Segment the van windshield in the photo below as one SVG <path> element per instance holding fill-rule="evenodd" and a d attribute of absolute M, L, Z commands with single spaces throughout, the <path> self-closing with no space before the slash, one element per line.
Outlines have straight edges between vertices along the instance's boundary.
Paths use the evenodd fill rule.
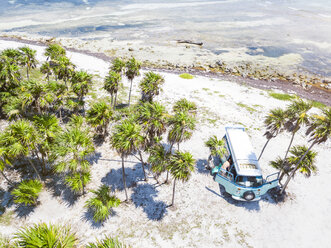
<path fill-rule="evenodd" d="M 237 184 L 246 187 L 257 187 L 262 186 L 263 183 L 262 176 L 258 177 L 248 176 L 237 176 L 236 181 Z"/>

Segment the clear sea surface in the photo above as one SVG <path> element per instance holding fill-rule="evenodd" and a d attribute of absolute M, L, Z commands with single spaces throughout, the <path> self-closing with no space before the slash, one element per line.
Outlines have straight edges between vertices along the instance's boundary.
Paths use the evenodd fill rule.
<path fill-rule="evenodd" d="M 299 53 L 304 59 L 300 66 L 306 70 L 327 76 L 331 76 L 331 0 L 196 0 L 99 0 L 0 0 L 0 33 L 30 34 L 63 37 L 74 37 L 84 39 L 96 39 L 107 38 L 121 40 L 144 40 L 152 44 L 171 40 L 186 39 L 204 42 L 204 47 L 216 53 L 226 52 L 226 48 L 235 48 L 246 47 L 248 54 L 255 55 L 261 54 L 268 57 L 278 57 L 288 53 Z"/>

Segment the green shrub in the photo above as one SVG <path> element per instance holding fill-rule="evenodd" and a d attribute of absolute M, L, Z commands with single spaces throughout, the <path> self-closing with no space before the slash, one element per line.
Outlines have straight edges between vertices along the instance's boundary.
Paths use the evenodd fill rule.
<path fill-rule="evenodd" d="M 192 79 L 195 77 L 193 75 L 186 73 L 182 73 L 184 74 L 181 74 L 178 76 L 184 79 Z"/>
<path fill-rule="evenodd" d="M 70 231 L 70 227 L 64 226 L 52 225 L 48 225 L 45 223 L 41 223 L 39 224 L 35 224 L 29 227 L 26 227 L 20 230 L 15 236 L 15 240 L 17 241 L 18 247 L 28 248 L 39 247 L 66 248 L 76 247 L 77 241 L 76 235 Z"/>
<path fill-rule="evenodd" d="M 117 238 L 105 237 L 104 239 L 100 241 L 98 240 L 94 243 L 89 243 L 86 248 L 126 248 L 127 246 L 120 242 Z"/>
<path fill-rule="evenodd" d="M 93 212 L 93 220 L 96 222 L 104 221 L 110 214 L 113 207 L 117 207 L 120 203 L 120 201 L 115 195 L 111 195 L 110 188 L 105 185 L 101 185 L 97 191 L 92 191 L 95 195 L 95 197 L 93 197 L 86 201 L 85 207 L 91 209 Z"/>
<path fill-rule="evenodd" d="M 11 194 L 14 196 L 14 202 L 19 204 L 32 205 L 36 205 L 38 197 L 43 187 L 41 182 L 37 180 L 24 180 L 13 190 Z"/>

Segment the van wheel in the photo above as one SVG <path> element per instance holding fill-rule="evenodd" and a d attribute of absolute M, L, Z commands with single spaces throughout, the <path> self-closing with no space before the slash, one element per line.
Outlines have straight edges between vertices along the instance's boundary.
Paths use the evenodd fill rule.
<path fill-rule="evenodd" d="M 248 201 L 251 201 L 255 199 L 255 196 L 254 192 L 250 191 L 248 191 L 243 194 L 243 198 Z"/>

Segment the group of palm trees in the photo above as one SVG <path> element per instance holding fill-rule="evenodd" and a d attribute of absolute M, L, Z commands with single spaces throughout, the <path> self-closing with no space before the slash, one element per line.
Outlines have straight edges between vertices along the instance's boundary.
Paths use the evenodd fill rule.
<path fill-rule="evenodd" d="M 312 103 L 301 99 L 295 99 L 288 105 L 286 109 L 277 108 L 270 110 L 270 112 L 265 118 L 266 131 L 264 135 L 266 136 L 267 140 L 259 156 L 259 160 L 270 140 L 276 137 L 280 132 L 287 131 L 291 133 L 291 138 L 285 154 L 283 158 L 279 157 L 275 160 L 270 162 L 270 165 L 280 171 L 280 175 L 279 180 L 281 187 L 280 195 L 283 195 L 290 181 L 294 176 L 297 171 L 301 172 L 308 177 L 317 171 L 317 168 L 315 164 L 316 152 L 311 149 L 315 146 L 314 145 L 326 142 L 331 136 L 331 107 L 325 107 L 320 110 L 320 114 L 308 114 L 312 107 Z M 306 135 L 309 137 L 310 147 L 303 145 L 292 146 L 293 140 L 299 129 L 306 128 Z M 285 175 L 287 176 L 285 183 L 281 183 Z M 291 156 L 288 156 L 290 152 Z"/>
<path fill-rule="evenodd" d="M 126 184 L 125 161 L 128 156 L 135 156 L 141 164 L 145 181 L 150 174 L 159 182 L 160 174 L 166 173 L 165 183 L 169 181 L 169 173 L 173 179 L 173 193 L 171 205 L 174 205 L 175 187 L 177 180 L 186 181 L 194 169 L 195 160 L 191 154 L 180 150 L 180 143 L 190 139 L 195 128 L 197 106 L 184 98 L 174 104 L 172 114 L 168 113 L 165 106 L 154 100 L 161 90 L 164 78 L 157 73 L 149 72 L 145 74 L 139 84 L 142 99 L 137 103 L 130 105 L 133 79 L 140 74 L 140 62 L 133 57 L 126 62 L 116 57 L 111 66 L 102 86 L 111 96 L 111 101 L 100 100 L 90 103 L 85 103 L 85 97 L 93 86 L 92 75 L 82 70 L 76 72 L 76 67 L 66 55 L 66 50 L 58 44 L 52 43 L 45 49 L 46 60 L 38 69 L 35 50 L 25 47 L 14 49 L 6 49 L 0 53 L 0 113 L 2 118 L 7 120 L 8 125 L 0 135 L 0 172 L 12 188 L 11 193 L 16 204 L 37 205 L 39 194 L 45 186 L 45 179 L 55 173 L 61 176 L 65 184 L 76 194 L 82 195 L 86 193 L 86 186 L 91 180 L 91 158 L 95 151 L 95 143 L 101 136 L 103 143 L 109 135 L 109 144 L 122 158 L 122 175 L 126 201 L 129 200 Z M 110 214 L 113 208 L 119 205 L 120 201 L 108 186 L 104 185 L 93 191 L 94 195 L 84 205 L 93 212 L 94 222 L 104 221 Z M 123 74 L 130 82 L 129 100 L 125 107 L 117 105 L 117 95 L 121 87 Z M 12 166 L 23 169 L 31 168 L 30 172 L 23 175 L 21 182 L 13 181 L 7 175 Z M 161 142 L 165 137 L 168 142 Z"/>

